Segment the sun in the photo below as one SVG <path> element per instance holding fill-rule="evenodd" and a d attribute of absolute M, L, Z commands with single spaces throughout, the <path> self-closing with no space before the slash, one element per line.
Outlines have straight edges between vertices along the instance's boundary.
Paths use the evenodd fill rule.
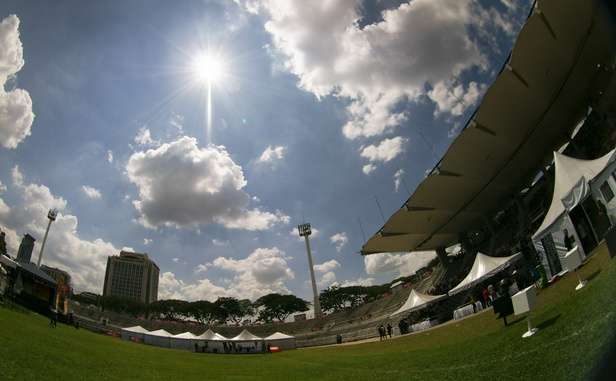
<path fill-rule="evenodd" d="M 212 55 L 205 53 L 201 53 L 194 57 L 191 68 L 196 80 L 210 84 L 219 83 L 224 75 L 224 65 L 223 60 L 220 56 Z"/>

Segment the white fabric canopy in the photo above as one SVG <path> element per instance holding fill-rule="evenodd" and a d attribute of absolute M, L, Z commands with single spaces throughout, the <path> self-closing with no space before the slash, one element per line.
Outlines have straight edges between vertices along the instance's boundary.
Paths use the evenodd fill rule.
<path fill-rule="evenodd" d="M 262 340 L 262 338 L 255 335 L 249 332 L 248 330 L 244 329 L 241 333 L 234 337 L 229 340 L 236 341 L 245 341 Z"/>
<path fill-rule="evenodd" d="M 157 346 L 164 347 L 170 347 L 172 334 L 163 329 L 158 330 L 154 331 L 144 334 L 144 343 Z"/>
<path fill-rule="evenodd" d="M 295 337 L 290 335 L 285 334 L 280 332 L 275 332 L 275 333 L 270 335 L 265 338 L 265 340 L 278 340 L 291 339 L 295 339 Z"/>
<path fill-rule="evenodd" d="M 136 333 L 143 333 L 143 334 L 151 332 L 146 329 L 140 326 L 132 326 L 134 327 L 122 328 L 122 331 L 124 331 Z"/>
<path fill-rule="evenodd" d="M 555 175 L 553 195 L 550 207 L 547 212 L 541 225 L 533 235 L 533 239 L 543 235 L 565 211 L 573 209 L 580 202 L 590 193 L 589 183 L 605 169 L 610 163 L 616 159 L 616 149 L 599 158 L 594 160 L 583 160 L 572 158 L 554 151 L 554 159 Z"/>
<path fill-rule="evenodd" d="M 425 307 L 431 303 L 436 302 L 448 296 L 446 295 L 430 295 L 417 292 L 413 289 L 412 289 L 406 302 L 396 311 L 389 316 L 399 315 L 400 313 L 409 312 Z"/>
<path fill-rule="evenodd" d="M 227 341 L 228 339 L 222 335 L 216 333 L 210 329 L 209 329 L 195 338 L 202 340 L 221 341 Z"/>
<path fill-rule="evenodd" d="M 173 335 L 173 338 L 184 339 L 193 339 L 198 337 L 190 332 L 184 332 L 184 333 Z"/>
<path fill-rule="evenodd" d="M 521 257 L 521 252 L 508 257 L 491 257 L 478 252 L 473 265 L 468 274 L 458 285 L 448 292 L 449 296 L 469 288 L 504 269 L 507 266 L 513 261 Z"/>

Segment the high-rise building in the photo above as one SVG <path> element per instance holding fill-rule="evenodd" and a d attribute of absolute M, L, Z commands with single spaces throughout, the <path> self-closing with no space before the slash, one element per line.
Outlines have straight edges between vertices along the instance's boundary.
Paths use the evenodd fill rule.
<path fill-rule="evenodd" d="M 6 238 L 5 239 L 6 235 L 5 232 L 4 232 L 0 230 L 0 255 L 7 255 Z"/>
<path fill-rule="evenodd" d="M 58 268 L 50 267 L 45 265 L 41 265 L 41 270 L 48 274 L 50 276 L 60 285 L 65 285 L 71 288 L 71 277 L 69 273 L 65 271 Z"/>
<path fill-rule="evenodd" d="M 31 261 L 32 252 L 34 248 L 35 238 L 29 234 L 25 234 L 20 244 L 18 251 L 17 258 L 16 258 L 18 262 L 30 263 Z"/>
<path fill-rule="evenodd" d="M 119 256 L 112 256 L 108 257 L 103 293 L 104 297 L 111 296 L 120 297 L 133 299 L 145 303 L 150 303 L 156 301 L 158 292 L 159 268 L 146 254 L 121 251 Z"/>

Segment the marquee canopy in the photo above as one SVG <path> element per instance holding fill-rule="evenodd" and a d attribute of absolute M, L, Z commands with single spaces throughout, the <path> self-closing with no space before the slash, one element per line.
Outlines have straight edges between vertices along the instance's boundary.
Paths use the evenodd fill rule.
<path fill-rule="evenodd" d="M 225 341 L 230 340 L 220 334 L 216 333 L 210 329 L 209 329 L 195 338 L 203 340 L 220 341 Z"/>
<path fill-rule="evenodd" d="M 132 326 L 134 327 L 122 328 L 122 331 L 126 331 L 128 332 L 145 334 L 151 332 L 146 329 L 140 326 Z"/>
<path fill-rule="evenodd" d="M 408 313 L 425 307 L 432 303 L 439 301 L 448 296 L 446 295 L 431 295 L 420 293 L 412 289 L 407 300 L 398 310 L 390 315 L 393 316 L 403 313 Z"/>
<path fill-rule="evenodd" d="M 477 253 L 475 260 L 471 269 L 467 276 L 455 287 L 448 292 L 449 295 L 452 295 L 472 287 L 484 280 L 496 274 L 505 268 L 514 261 L 521 257 L 521 252 L 508 257 L 491 257 L 481 253 Z"/>
<path fill-rule="evenodd" d="M 547 154 L 555 150 L 567 140 L 575 126 L 586 114 L 589 99 L 597 92 L 595 79 L 602 65 L 608 63 L 611 54 L 606 23 L 597 16 L 597 3 L 590 1 L 575 1 L 563 6 L 561 0 L 538 0 L 534 8 L 518 36 L 507 63 L 485 94 L 481 103 L 461 133 L 451 145 L 442 159 L 399 210 L 393 214 L 381 229 L 363 245 L 361 253 L 365 255 L 376 253 L 428 250 L 447 247 L 457 242 L 461 233 L 480 227 L 486 218 L 496 213 L 524 186 L 531 181 L 541 167 L 547 163 Z"/>
<path fill-rule="evenodd" d="M 174 338 L 181 339 L 194 339 L 198 337 L 190 332 L 185 332 L 183 333 L 171 336 Z"/>
<path fill-rule="evenodd" d="M 543 235 L 564 212 L 572 209 L 589 194 L 589 183 L 597 176 L 612 162 L 616 159 L 616 149 L 599 158 L 594 160 L 583 160 L 572 158 L 554 151 L 554 187 L 552 199 L 550 207 L 547 212 L 541 225 L 533 235 L 533 238 Z"/>
<path fill-rule="evenodd" d="M 241 333 L 234 337 L 229 340 L 236 341 L 247 341 L 262 340 L 262 338 L 255 335 L 249 332 L 248 330 L 244 329 Z"/>
<path fill-rule="evenodd" d="M 290 335 L 285 334 L 280 332 L 276 332 L 272 334 L 266 337 L 265 336 L 265 340 L 280 340 L 291 339 L 295 339 L 295 337 Z"/>

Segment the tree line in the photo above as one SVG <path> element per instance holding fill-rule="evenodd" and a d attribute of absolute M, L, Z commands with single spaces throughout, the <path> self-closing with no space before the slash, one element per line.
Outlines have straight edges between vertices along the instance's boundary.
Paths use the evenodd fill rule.
<path fill-rule="evenodd" d="M 99 296 L 97 303 L 75 294 L 72 299 L 78 302 L 88 304 L 95 304 L 103 310 L 107 310 L 136 317 L 142 317 L 149 319 L 182 320 L 193 319 L 204 325 L 209 325 L 232 323 L 238 324 L 244 320 L 257 321 L 268 323 L 275 321 L 285 321 L 292 313 L 304 312 L 308 310 L 310 304 L 306 301 L 293 295 L 284 295 L 272 293 L 261 297 L 254 302 L 247 299 L 239 299 L 231 297 L 221 297 L 214 301 L 200 300 L 191 302 L 173 299 L 161 300 L 147 304 L 128 298 Z"/>

